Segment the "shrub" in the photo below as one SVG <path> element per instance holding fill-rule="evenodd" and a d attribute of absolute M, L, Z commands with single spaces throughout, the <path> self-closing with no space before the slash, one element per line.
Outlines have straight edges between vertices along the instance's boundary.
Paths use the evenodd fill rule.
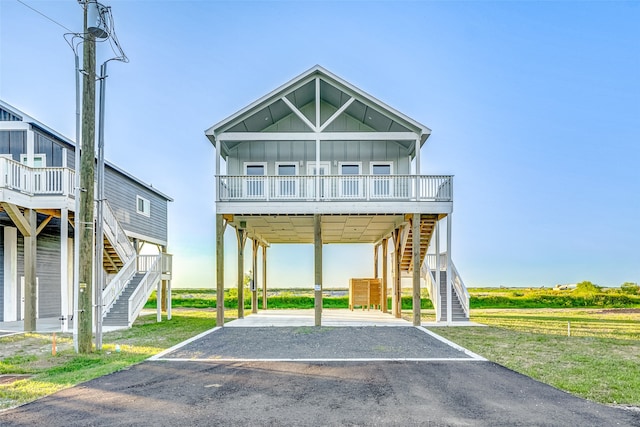
<path fill-rule="evenodd" d="M 593 294 L 598 293 L 601 291 L 601 287 L 589 281 L 585 281 L 578 283 L 576 286 L 576 292 L 582 294 Z"/>
<path fill-rule="evenodd" d="M 634 295 L 640 295 L 640 286 L 636 283 L 626 282 L 621 285 L 620 289 L 622 293 Z"/>

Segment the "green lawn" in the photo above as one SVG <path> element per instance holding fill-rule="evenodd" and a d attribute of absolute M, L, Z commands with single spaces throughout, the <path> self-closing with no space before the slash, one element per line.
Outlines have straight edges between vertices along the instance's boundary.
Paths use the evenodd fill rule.
<path fill-rule="evenodd" d="M 640 353 L 640 310 L 557 309 L 520 309 L 494 310 L 472 310 L 471 320 L 484 324 L 489 327 L 444 327 L 432 328 L 435 332 L 489 359 L 514 370 L 566 391 L 588 399 L 607 404 L 622 404 L 640 406 L 640 365 L 638 357 Z M 568 337 L 568 325 L 570 321 L 570 335 Z"/>

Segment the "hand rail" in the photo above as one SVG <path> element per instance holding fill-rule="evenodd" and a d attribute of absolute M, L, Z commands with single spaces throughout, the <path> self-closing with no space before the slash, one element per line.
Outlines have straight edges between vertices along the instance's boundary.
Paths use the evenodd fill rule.
<path fill-rule="evenodd" d="M 131 279 L 137 271 L 135 257 L 129 260 L 117 274 L 116 274 L 103 291 L 102 299 L 103 303 L 103 318 L 107 314 L 114 304 L 117 299 Z"/>
<path fill-rule="evenodd" d="M 458 299 L 460 302 L 467 317 L 469 317 L 470 311 L 470 295 L 454 263 L 451 261 L 452 286 Z M 430 271 L 436 269 L 437 258 L 435 254 L 427 254 L 425 257 L 424 265 L 427 265 L 427 269 Z M 445 252 L 440 254 L 440 265 L 439 267 L 441 271 L 446 271 L 447 267 L 447 253 Z"/>
<path fill-rule="evenodd" d="M 28 166 L 5 157 L 0 157 L 0 188 L 5 188 L 21 192 L 30 195 L 61 195 L 73 198 L 75 196 L 74 192 L 75 172 L 69 168 L 63 167 L 50 167 L 36 168 Z"/>
<path fill-rule="evenodd" d="M 115 215 L 107 200 L 104 200 L 104 205 L 103 214 L 105 227 L 104 228 L 104 232 L 108 239 L 121 257 L 125 262 L 135 257 L 136 254 L 135 249 Z"/>
<path fill-rule="evenodd" d="M 138 261 L 138 270 L 145 273 L 134 293 L 129 297 L 128 304 L 128 325 L 130 326 L 135 320 L 155 286 L 156 286 L 161 277 L 161 264 L 162 254 L 158 255 L 140 255 L 137 257 Z"/>
<path fill-rule="evenodd" d="M 426 257 L 430 255 L 427 254 L 421 268 L 421 274 L 424 279 L 426 283 L 430 298 L 434 307 L 436 315 L 436 321 L 440 321 L 440 308 L 439 287 L 435 283 L 435 276 L 430 267 Z"/>
<path fill-rule="evenodd" d="M 273 176 L 216 175 L 216 201 L 280 201 L 337 200 L 386 201 L 452 201 L 452 176 L 442 175 L 427 176 L 423 175 L 351 175 Z M 316 197 L 317 187 L 321 193 Z"/>

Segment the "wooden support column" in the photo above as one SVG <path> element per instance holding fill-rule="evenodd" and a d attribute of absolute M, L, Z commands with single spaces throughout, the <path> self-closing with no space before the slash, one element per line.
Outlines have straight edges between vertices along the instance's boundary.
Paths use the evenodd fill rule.
<path fill-rule="evenodd" d="M 378 278 L 378 259 L 379 249 L 379 245 L 375 245 L 374 248 L 374 278 Z"/>
<path fill-rule="evenodd" d="M 321 222 L 321 215 L 317 214 L 314 214 L 314 272 L 315 270 L 314 279 L 315 277 L 314 293 L 315 326 L 321 326 L 322 308 L 322 249 Z"/>
<path fill-rule="evenodd" d="M 246 231 L 238 226 L 236 230 L 238 246 L 237 271 L 238 314 L 238 318 L 240 319 L 244 318 L 244 252 L 244 248 L 246 241 L 247 236 Z"/>
<path fill-rule="evenodd" d="M 401 295 L 400 291 L 401 271 L 400 273 L 401 256 L 400 252 L 401 246 L 400 238 L 401 234 L 401 229 L 399 228 L 393 231 L 394 251 L 394 255 L 393 259 L 394 265 L 393 290 L 392 295 L 392 313 L 394 317 L 399 318 L 401 317 Z"/>
<path fill-rule="evenodd" d="M 263 310 L 266 310 L 268 306 L 267 301 L 267 257 L 266 259 L 267 251 L 267 246 L 263 244 L 262 249 L 262 288 L 263 302 L 262 306 Z"/>
<path fill-rule="evenodd" d="M 388 298 L 387 294 L 388 284 L 388 239 L 386 238 L 382 240 L 382 280 L 381 305 L 383 314 L 388 312 L 387 302 Z"/>
<path fill-rule="evenodd" d="M 412 220 L 412 232 L 413 238 L 412 253 L 413 275 L 413 296 L 412 300 L 413 306 L 413 326 L 420 326 L 421 322 L 421 309 L 420 305 L 421 301 L 420 290 L 420 271 L 421 267 L 420 256 L 420 246 L 421 242 L 420 225 L 420 213 L 414 213 Z"/>
<path fill-rule="evenodd" d="M 258 308 L 257 288 L 258 283 L 257 258 L 259 246 L 259 242 L 254 238 L 252 241 L 252 267 L 251 290 L 252 298 L 251 305 L 252 313 L 258 313 Z"/>
<path fill-rule="evenodd" d="M 36 271 L 37 235 L 36 230 L 37 215 L 35 210 L 31 209 L 25 209 L 25 218 L 29 226 L 28 232 L 24 236 L 24 269 L 25 293 L 24 297 L 25 301 L 24 324 L 24 332 L 36 331 L 37 294 Z"/>
<path fill-rule="evenodd" d="M 224 327 L 224 233 L 226 225 L 222 214 L 216 214 L 216 326 Z"/>

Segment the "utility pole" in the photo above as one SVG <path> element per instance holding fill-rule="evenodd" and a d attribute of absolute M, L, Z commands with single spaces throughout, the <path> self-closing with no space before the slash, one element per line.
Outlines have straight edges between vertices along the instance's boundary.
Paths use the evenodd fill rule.
<path fill-rule="evenodd" d="M 94 233 L 94 179 L 95 145 L 95 81 L 96 77 L 95 36 L 87 30 L 88 14 L 88 8 L 85 3 L 84 15 L 83 74 L 82 117 L 82 147 L 80 159 L 80 203 L 79 222 L 80 228 L 75 230 L 79 239 L 79 284 L 78 307 L 78 352 L 83 353 L 90 353 L 92 349 L 92 307 L 93 293 L 92 289 L 93 259 L 94 247 L 93 243 Z M 74 168 L 78 171 L 78 165 Z"/>

